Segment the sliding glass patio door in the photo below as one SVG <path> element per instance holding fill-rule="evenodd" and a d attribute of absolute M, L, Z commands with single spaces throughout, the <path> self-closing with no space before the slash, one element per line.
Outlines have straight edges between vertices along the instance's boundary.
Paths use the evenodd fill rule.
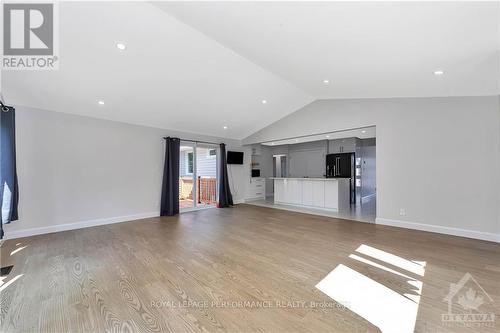
<path fill-rule="evenodd" d="M 206 208 L 216 207 L 217 201 L 217 174 L 219 150 L 218 146 L 186 141 L 181 141 L 180 153 L 179 194 L 180 212 Z"/>
<path fill-rule="evenodd" d="M 181 141 L 180 146 L 179 169 L 179 199 L 180 211 L 190 210 L 195 208 L 194 201 L 195 196 L 196 198 L 195 177 L 195 160 L 194 156 L 195 150 L 195 143 L 189 142 Z"/>

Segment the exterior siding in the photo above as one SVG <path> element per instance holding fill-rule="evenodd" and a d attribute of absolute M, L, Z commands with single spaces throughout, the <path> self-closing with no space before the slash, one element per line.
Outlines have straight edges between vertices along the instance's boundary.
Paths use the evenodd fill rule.
<path fill-rule="evenodd" d="M 217 159 L 215 155 L 209 156 L 209 148 L 197 148 L 197 158 L 196 162 L 197 166 L 197 175 L 203 177 L 216 177 L 217 165 Z M 180 176 L 192 176 L 188 173 L 187 164 L 187 153 L 190 151 L 180 151 Z"/>

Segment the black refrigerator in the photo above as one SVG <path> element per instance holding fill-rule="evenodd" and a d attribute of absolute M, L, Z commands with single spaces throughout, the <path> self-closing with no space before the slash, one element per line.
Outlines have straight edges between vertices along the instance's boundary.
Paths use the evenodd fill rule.
<path fill-rule="evenodd" d="M 326 154 L 326 178 L 350 178 L 350 203 L 355 205 L 356 201 L 355 173 L 355 153 L 338 153 L 334 154 Z"/>

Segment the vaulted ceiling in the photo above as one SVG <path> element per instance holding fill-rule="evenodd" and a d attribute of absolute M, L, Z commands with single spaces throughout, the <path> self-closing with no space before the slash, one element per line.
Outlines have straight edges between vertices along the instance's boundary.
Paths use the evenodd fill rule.
<path fill-rule="evenodd" d="M 240 139 L 291 113 L 318 98 L 357 98 L 378 97 L 494 95 L 499 93 L 499 5 L 495 2 L 367 2 L 308 2 L 60 2 L 60 62 L 58 71 L 2 71 L 2 92 L 8 103 L 156 127 Z M 126 45 L 125 51 L 115 48 L 118 41 Z M 444 70 L 444 75 L 433 75 L 436 70 Z"/>
<path fill-rule="evenodd" d="M 398 97 L 461 96 L 498 94 L 499 53 L 499 4 L 495 2 L 345 2 L 216 2 L 177 2 L 155 3 L 161 8 L 233 50 L 292 83 L 317 98 L 365 98 Z M 444 75 L 437 77 L 432 73 L 439 70 L 444 71 Z"/>

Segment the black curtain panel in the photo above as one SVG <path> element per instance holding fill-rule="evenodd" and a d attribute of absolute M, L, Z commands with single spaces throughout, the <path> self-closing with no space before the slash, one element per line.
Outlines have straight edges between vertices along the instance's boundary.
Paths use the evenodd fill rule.
<path fill-rule="evenodd" d="M 227 160 L 225 144 L 221 142 L 220 147 L 220 156 L 219 179 L 219 203 L 218 207 L 221 208 L 228 207 L 233 205 L 233 201 L 232 196 L 230 189 L 227 170 Z"/>
<path fill-rule="evenodd" d="M 180 139 L 168 137 L 164 139 L 166 140 L 165 154 L 165 159 L 163 175 L 161 201 L 160 216 L 171 216 L 179 214 L 179 166 L 180 144 Z"/>
<path fill-rule="evenodd" d="M 0 118 L 0 192 L 1 216 L 2 220 L 0 224 L 0 240 L 4 234 L 2 225 L 18 219 L 18 205 L 19 195 L 16 165 L 15 123 L 15 109 L 12 107 L 1 105 Z"/>

